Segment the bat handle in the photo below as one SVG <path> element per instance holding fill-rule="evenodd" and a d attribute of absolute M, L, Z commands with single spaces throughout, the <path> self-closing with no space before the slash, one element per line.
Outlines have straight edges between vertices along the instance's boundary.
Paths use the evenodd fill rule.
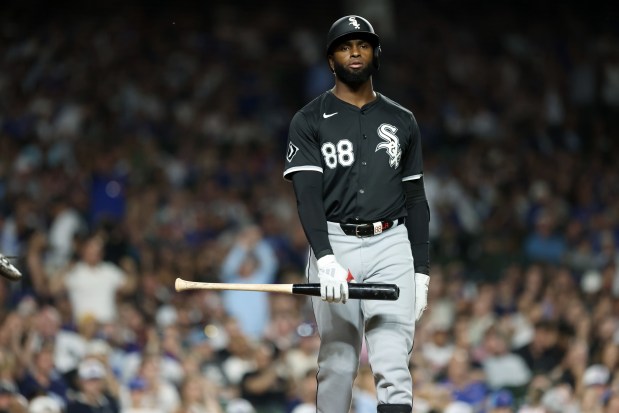
<path fill-rule="evenodd" d="M 394 301 L 398 299 L 400 291 L 398 286 L 396 284 L 364 283 L 349 283 L 348 286 L 350 299 L 359 299 L 382 300 Z M 320 296 L 320 283 L 311 283 L 309 284 L 294 284 L 292 291 L 294 294 L 298 294 L 314 296 Z"/>

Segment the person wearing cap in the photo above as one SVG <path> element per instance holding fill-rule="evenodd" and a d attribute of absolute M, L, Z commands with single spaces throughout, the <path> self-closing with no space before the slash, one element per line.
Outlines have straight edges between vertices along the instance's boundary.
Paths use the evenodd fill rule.
<path fill-rule="evenodd" d="M 69 400 L 66 413 L 120 413 L 119 401 L 106 390 L 106 380 L 107 372 L 106 368 L 99 360 L 92 358 L 86 358 L 79 364 L 77 373 L 79 382 L 80 391 Z"/>
<path fill-rule="evenodd" d="M 54 361 L 54 343 L 49 342 L 45 342 L 38 351 L 34 353 L 27 369 L 17 381 L 19 392 L 29 399 L 37 395 L 53 395 L 64 401 L 67 400 L 68 385 L 66 381 L 56 368 Z"/>
<path fill-rule="evenodd" d="M 164 375 L 161 367 L 162 355 L 154 353 L 145 353 L 141 360 L 137 375 L 145 384 L 144 390 L 145 394 L 144 401 L 149 408 L 154 407 L 165 413 L 174 413 L 180 405 L 180 396 L 177 387 L 168 379 Z"/>
<path fill-rule="evenodd" d="M 599 364 L 593 364 L 588 366 L 584 372 L 582 379 L 583 386 L 588 387 L 596 387 L 600 392 L 605 389 L 609 382 L 610 377 L 610 373 L 609 369 L 605 365 Z"/>
<path fill-rule="evenodd" d="M 611 372 L 608 367 L 602 364 L 592 364 L 586 368 L 581 378 L 582 396 L 582 401 L 583 411 L 593 411 L 594 408 L 601 410 L 604 396 L 608 392 L 611 375 Z"/>
<path fill-rule="evenodd" d="M 507 390 L 500 390 L 491 394 L 488 399 L 488 413 L 513 413 L 514 402 L 514 398 L 511 392 Z"/>
<path fill-rule="evenodd" d="M 163 413 L 163 411 L 160 407 L 147 392 L 147 384 L 141 377 L 137 376 L 129 380 L 127 384 L 121 390 L 121 395 L 120 400 L 122 413 Z"/>
<path fill-rule="evenodd" d="M 63 408 L 60 402 L 56 399 L 52 397 L 46 396 L 37 396 L 31 400 L 28 404 L 28 408 L 27 413 L 63 413 Z"/>

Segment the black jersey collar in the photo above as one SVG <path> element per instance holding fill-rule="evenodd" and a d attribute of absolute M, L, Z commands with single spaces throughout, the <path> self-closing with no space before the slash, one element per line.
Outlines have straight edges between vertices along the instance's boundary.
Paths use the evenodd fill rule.
<path fill-rule="evenodd" d="M 374 92 L 376 93 L 376 98 L 370 102 L 369 102 L 360 108 L 341 99 L 334 95 L 332 91 L 328 89 L 327 95 L 334 99 L 337 103 L 354 110 L 359 111 L 366 111 L 370 109 L 377 104 L 382 99 L 382 95 L 378 92 Z"/>

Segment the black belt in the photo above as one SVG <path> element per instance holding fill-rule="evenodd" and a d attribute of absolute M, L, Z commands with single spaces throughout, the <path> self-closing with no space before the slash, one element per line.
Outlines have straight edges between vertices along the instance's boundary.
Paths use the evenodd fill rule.
<path fill-rule="evenodd" d="M 377 235 L 385 231 L 398 225 L 405 223 L 405 218 L 401 218 L 394 220 L 386 220 L 378 221 L 373 223 L 359 224 L 355 224 L 341 223 L 340 225 L 344 233 L 349 236 L 366 237 Z"/>

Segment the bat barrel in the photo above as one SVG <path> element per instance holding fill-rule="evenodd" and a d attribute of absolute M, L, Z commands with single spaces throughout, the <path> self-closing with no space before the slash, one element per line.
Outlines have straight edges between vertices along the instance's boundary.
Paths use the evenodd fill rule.
<path fill-rule="evenodd" d="M 394 284 L 382 284 L 378 283 L 372 284 L 359 284 L 351 283 L 349 286 L 349 297 L 353 299 L 364 299 L 387 300 L 393 301 L 398 299 L 400 291 L 398 286 Z"/>

